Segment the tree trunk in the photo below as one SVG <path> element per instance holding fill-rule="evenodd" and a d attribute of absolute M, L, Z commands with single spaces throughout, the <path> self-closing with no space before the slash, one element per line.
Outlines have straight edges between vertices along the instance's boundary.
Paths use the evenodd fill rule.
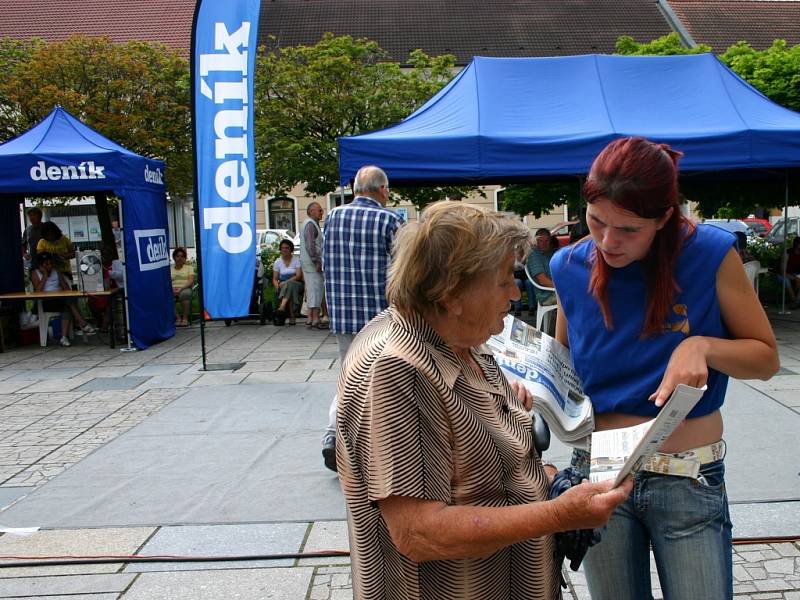
<path fill-rule="evenodd" d="M 117 250 L 112 224 L 111 215 L 109 211 L 108 198 L 105 192 L 95 193 L 94 196 L 98 220 L 101 232 L 102 246 L 112 249 L 114 259 L 118 259 Z"/>

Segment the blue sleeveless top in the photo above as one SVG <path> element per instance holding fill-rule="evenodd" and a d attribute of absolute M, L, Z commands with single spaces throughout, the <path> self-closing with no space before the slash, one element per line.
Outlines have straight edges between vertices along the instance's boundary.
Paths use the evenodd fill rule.
<path fill-rule="evenodd" d="M 722 261 L 735 242 L 735 235 L 714 226 L 698 225 L 695 232 L 685 240 L 676 268 L 679 292 L 663 333 L 641 338 L 645 315 L 646 295 L 642 263 L 638 261 L 620 269 L 612 268 L 608 289 L 609 303 L 614 329 L 606 330 L 599 304 L 588 291 L 595 245 L 591 238 L 556 253 L 551 262 L 552 277 L 567 321 L 570 349 L 576 370 L 597 414 L 612 412 L 654 417 L 660 409 L 648 399 L 657 389 L 673 351 L 682 340 L 691 335 L 729 338 L 730 334 L 722 320 L 716 289 L 716 275 Z M 717 410 L 723 403 L 728 381 L 728 376 L 709 368 L 708 389 L 688 417 L 699 417 Z"/>

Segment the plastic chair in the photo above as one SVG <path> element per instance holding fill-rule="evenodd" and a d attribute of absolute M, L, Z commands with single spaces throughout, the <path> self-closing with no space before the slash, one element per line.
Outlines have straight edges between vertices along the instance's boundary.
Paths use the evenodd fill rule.
<path fill-rule="evenodd" d="M 60 317 L 61 312 L 50 312 L 44 311 L 43 302 L 42 300 L 37 300 L 38 324 L 39 328 L 40 346 L 45 348 L 47 345 L 48 329 L 50 319 Z"/>
<path fill-rule="evenodd" d="M 759 291 L 759 285 L 758 278 L 759 272 L 761 265 L 758 260 L 753 260 L 744 264 L 744 269 L 749 279 L 753 285 L 757 295 L 758 295 Z"/>
<path fill-rule="evenodd" d="M 543 305 L 537 301 L 536 329 L 542 331 L 542 325 L 545 315 L 558 308 L 557 304 L 547 305 Z M 525 267 L 525 273 L 529 280 L 535 288 L 545 291 L 555 293 L 555 288 L 540 285 L 531 275 L 526 264 Z M 548 317 L 548 326 L 550 320 Z"/>

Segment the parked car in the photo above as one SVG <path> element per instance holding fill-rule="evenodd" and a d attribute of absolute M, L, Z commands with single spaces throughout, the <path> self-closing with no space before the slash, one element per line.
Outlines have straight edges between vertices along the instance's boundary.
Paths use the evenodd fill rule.
<path fill-rule="evenodd" d="M 289 230 L 283 229 L 260 229 L 256 231 L 256 255 L 260 258 L 262 250 L 267 246 L 276 244 L 285 239 L 293 242 L 294 246 L 294 254 L 299 255 L 299 244 L 300 240 L 298 235 Z"/>
<path fill-rule="evenodd" d="M 570 234 L 575 226 L 579 225 L 581 221 L 574 220 L 559 223 L 550 229 L 551 234 L 557 238 L 559 243 L 559 248 L 568 245 L 570 241 Z"/>
<path fill-rule="evenodd" d="M 771 223 L 766 219 L 752 217 L 741 219 L 745 223 L 760 237 L 765 238 L 769 233 L 772 227 Z"/>
<path fill-rule="evenodd" d="M 752 228 L 741 220 L 735 219 L 707 219 L 703 222 L 706 224 L 712 225 L 730 232 L 735 233 L 740 231 L 744 233 L 749 237 L 757 237 L 756 234 Z"/>
<path fill-rule="evenodd" d="M 782 244 L 784 239 L 784 234 L 785 224 L 784 219 L 781 219 L 773 226 L 766 239 L 770 244 Z M 787 239 L 789 239 L 800 234 L 800 217 L 789 217 L 788 222 L 788 228 L 786 232 Z"/>

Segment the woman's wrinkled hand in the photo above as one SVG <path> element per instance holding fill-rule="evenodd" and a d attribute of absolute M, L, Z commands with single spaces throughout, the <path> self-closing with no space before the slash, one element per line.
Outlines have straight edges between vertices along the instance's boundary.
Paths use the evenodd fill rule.
<path fill-rule="evenodd" d="M 590 483 L 586 480 L 582 483 L 569 489 L 556 499 L 551 501 L 556 512 L 561 531 L 567 531 L 581 529 L 589 529 L 605 525 L 616 507 L 627 498 L 633 487 L 633 479 L 629 477 L 619 486 L 612 489 L 613 479 L 597 483 Z"/>
<path fill-rule="evenodd" d="M 671 356 L 663 377 L 657 390 L 648 399 L 655 402 L 656 406 L 662 407 L 667 401 L 679 383 L 699 388 L 706 385 L 708 377 L 708 366 L 706 356 L 708 345 L 704 337 L 697 336 L 687 338 L 676 347 Z"/>
<path fill-rule="evenodd" d="M 519 381 L 510 381 L 510 385 L 517 397 L 523 405 L 526 411 L 531 411 L 533 407 L 533 402 L 534 398 L 530 391 Z"/>

